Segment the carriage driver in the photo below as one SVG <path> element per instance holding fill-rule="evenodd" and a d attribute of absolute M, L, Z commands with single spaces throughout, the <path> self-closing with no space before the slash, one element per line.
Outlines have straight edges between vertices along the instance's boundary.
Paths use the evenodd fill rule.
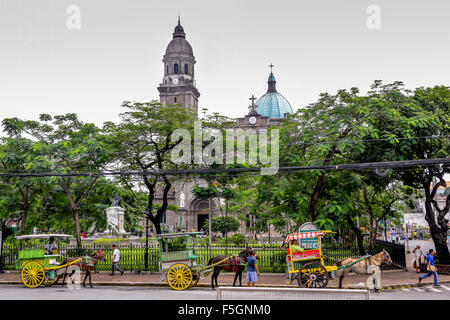
<path fill-rule="evenodd" d="M 57 244 L 56 246 L 54 237 L 50 237 L 48 245 L 46 245 L 47 255 L 51 255 L 54 254 L 54 251 L 57 250 Z"/>
<path fill-rule="evenodd" d="M 297 240 L 293 240 L 290 247 L 292 251 L 292 253 L 300 252 L 304 252 L 304 248 L 300 247 L 299 244 Z"/>

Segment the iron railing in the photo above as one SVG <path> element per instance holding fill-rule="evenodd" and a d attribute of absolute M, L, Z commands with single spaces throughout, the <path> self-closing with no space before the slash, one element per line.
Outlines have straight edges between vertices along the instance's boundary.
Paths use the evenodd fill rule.
<path fill-rule="evenodd" d="M 69 245 L 59 245 L 59 254 L 61 254 L 63 259 L 71 257 L 76 257 L 94 254 L 96 251 L 101 250 L 107 261 L 99 261 L 96 266 L 96 271 L 106 271 L 111 269 L 113 248 L 108 245 L 88 244 L 83 246 Z M 262 248 L 255 248 L 258 255 L 258 267 L 260 272 L 269 273 L 284 273 L 286 270 L 286 248 L 270 246 Z M 117 244 L 120 254 L 120 260 L 119 265 L 121 269 L 129 271 L 144 270 L 145 262 L 145 244 Z M 334 265 L 337 260 L 352 257 L 357 257 L 361 256 L 357 248 L 338 248 L 330 246 L 324 243 L 322 246 L 322 252 L 325 257 L 325 265 Z M 16 261 L 18 257 L 19 247 L 11 245 L 3 245 L 2 266 L 4 270 L 11 270 L 15 269 Z M 404 267 L 404 253 L 402 261 L 400 252 L 400 248 L 394 248 L 386 244 L 377 242 L 376 249 L 380 251 L 384 248 L 389 252 L 397 265 L 389 268 L 399 268 L 402 264 Z M 158 271 L 158 267 L 160 256 L 160 247 L 152 244 L 148 249 L 148 265 L 150 271 Z M 237 254 L 245 249 L 247 246 L 239 246 L 227 247 L 213 246 L 211 250 L 212 256 Z M 196 263 L 207 265 L 210 259 L 208 246 L 195 246 L 196 253 L 199 257 Z M 39 248 L 44 246 L 33 245 L 32 248 Z"/>

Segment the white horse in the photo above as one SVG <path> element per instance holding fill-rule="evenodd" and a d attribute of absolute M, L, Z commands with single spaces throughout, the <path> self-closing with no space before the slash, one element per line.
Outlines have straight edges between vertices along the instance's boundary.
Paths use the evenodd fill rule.
<path fill-rule="evenodd" d="M 375 266 L 380 267 L 382 262 L 393 263 L 389 253 L 383 249 L 384 250 L 375 255 L 371 256 L 364 257 L 360 262 L 356 262 L 362 258 L 348 258 L 341 260 L 337 263 L 338 267 L 345 266 L 349 265 L 349 267 L 342 269 L 341 274 L 337 276 L 339 276 L 339 288 L 342 288 L 342 283 L 345 276 L 350 272 L 354 272 L 358 274 L 367 274 L 368 272 L 369 266 Z"/>

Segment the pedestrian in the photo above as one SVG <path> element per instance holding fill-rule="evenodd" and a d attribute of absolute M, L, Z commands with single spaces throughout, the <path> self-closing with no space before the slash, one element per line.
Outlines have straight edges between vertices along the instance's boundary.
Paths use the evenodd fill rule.
<path fill-rule="evenodd" d="M 419 286 L 421 285 L 421 281 L 426 278 L 430 277 L 432 274 L 434 277 L 434 286 L 440 286 L 438 283 L 438 281 L 437 268 L 435 267 L 434 258 L 435 253 L 433 249 L 430 249 L 429 252 L 427 259 L 427 274 L 420 277 L 419 278 Z"/>
<path fill-rule="evenodd" d="M 415 249 L 413 251 L 413 266 L 416 270 L 416 273 L 420 273 L 420 265 L 422 262 L 422 256 L 423 254 L 420 245 L 417 245 Z"/>
<path fill-rule="evenodd" d="M 114 274 L 115 269 L 117 269 L 123 276 L 124 272 L 118 265 L 120 258 L 120 253 L 115 244 L 112 245 L 113 250 L 112 265 L 112 273 L 109 275 L 113 276 Z"/>
<path fill-rule="evenodd" d="M 286 278 L 286 284 L 291 284 L 291 276 L 289 272 L 289 248 L 290 247 L 286 246 L 286 242 L 283 242 L 281 248 L 284 249 L 287 247 L 286 256 L 286 274 L 285 272 Z"/>
<path fill-rule="evenodd" d="M 253 249 L 250 253 L 250 255 L 247 259 L 247 286 L 255 286 L 255 284 L 257 280 L 257 276 L 261 275 L 260 274 L 256 261 L 255 252 Z"/>

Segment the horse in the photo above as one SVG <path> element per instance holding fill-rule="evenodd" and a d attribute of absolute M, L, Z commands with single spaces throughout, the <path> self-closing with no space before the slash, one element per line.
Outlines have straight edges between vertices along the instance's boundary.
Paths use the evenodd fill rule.
<path fill-rule="evenodd" d="M 342 273 L 339 277 L 339 288 L 342 289 L 342 283 L 344 278 L 348 273 L 352 271 L 359 274 L 367 274 L 368 268 L 371 264 L 379 267 L 384 262 L 389 263 L 393 263 L 389 253 L 383 249 L 384 250 L 375 255 L 371 256 L 364 257 L 364 259 L 359 262 L 355 263 L 362 258 L 348 258 L 341 260 L 337 262 L 338 267 L 343 266 L 352 265 L 347 268 L 344 268 Z M 353 263 L 356 264 L 351 265 Z"/>
<path fill-rule="evenodd" d="M 218 277 L 221 270 L 235 272 L 235 278 L 234 276 L 233 286 L 235 286 L 236 281 L 239 276 L 239 285 L 242 286 L 242 273 L 246 266 L 248 257 L 253 250 L 252 248 L 247 248 L 241 252 L 236 256 L 231 256 L 219 255 L 212 258 L 208 261 L 208 265 L 218 263 L 218 265 L 214 266 L 214 270 L 211 279 L 211 285 L 214 290 L 214 280 L 216 288 L 218 285 Z"/>
<path fill-rule="evenodd" d="M 98 260 L 106 261 L 102 251 L 98 250 L 96 253 L 90 256 L 82 257 L 69 258 L 61 263 L 63 265 L 79 260 L 81 260 L 70 265 L 71 266 L 76 266 L 80 268 L 80 271 L 84 271 L 86 274 L 83 283 L 83 287 L 86 287 L 85 283 L 88 276 L 89 276 L 89 285 L 92 289 L 93 287 L 91 280 L 91 274 L 94 269 L 96 264 L 97 264 Z M 67 276 L 71 277 L 73 275 L 74 271 L 69 275 L 67 272 L 68 266 L 66 266 L 64 272 L 59 275 L 55 283 L 57 283 L 62 276 L 63 278 L 62 286 L 63 284 L 64 286 Z"/>

